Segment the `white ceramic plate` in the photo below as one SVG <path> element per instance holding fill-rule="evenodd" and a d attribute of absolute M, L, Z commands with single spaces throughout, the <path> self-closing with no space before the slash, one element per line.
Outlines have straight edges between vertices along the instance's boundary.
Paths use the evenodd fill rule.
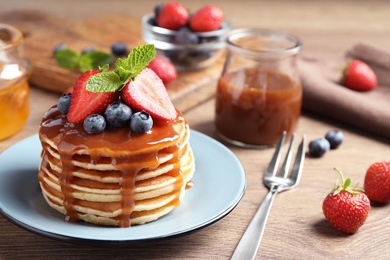
<path fill-rule="evenodd" d="M 63 215 L 57 212 L 46 204 L 41 193 L 37 177 L 37 173 L 39 165 L 41 146 L 37 134 L 25 139 L 10 147 L 0 155 L 0 213 L 10 221 L 23 228 L 37 234 L 55 239 L 71 242 L 115 243 L 122 242 L 131 243 L 157 240 L 185 235 L 210 225 L 227 216 L 237 205 L 243 196 L 246 186 L 245 172 L 238 158 L 227 148 L 215 140 L 203 134 L 192 130 L 190 142 L 194 152 L 196 169 L 193 179 L 194 186 L 186 192 L 184 200 L 180 206 L 167 215 L 153 222 L 128 228 L 109 227 L 97 226 L 82 222 L 66 222 Z"/>

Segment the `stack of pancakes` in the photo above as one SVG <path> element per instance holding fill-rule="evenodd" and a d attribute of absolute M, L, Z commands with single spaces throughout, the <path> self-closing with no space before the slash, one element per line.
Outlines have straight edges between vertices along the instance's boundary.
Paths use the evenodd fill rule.
<path fill-rule="evenodd" d="M 176 120 L 154 125 L 150 133 L 137 135 L 126 128 L 106 131 L 97 135 L 88 135 L 80 126 L 68 123 L 65 116 L 61 115 L 55 106 L 44 115 L 39 130 L 39 136 L 42 144 L 41 163 L 38 176 L 43 195 L 49 205 L 66 216 L 66 220 L 73 221 L 82 220 L 95 224 L 125 227 L 136 224 L 143 224 L 157 219 L 167 214 L 180 204 L 184 196 L 186 188 L 190 186 L 191 179 L 194 172 L 194 160 L 191 148 L 189 144 L 189 128 L 182 116 L 178 115 Z"/>

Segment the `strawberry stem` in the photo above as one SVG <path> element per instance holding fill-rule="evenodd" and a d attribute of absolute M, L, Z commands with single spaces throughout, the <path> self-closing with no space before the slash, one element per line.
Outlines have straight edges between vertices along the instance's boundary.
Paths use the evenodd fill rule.
<path fill-rule="evenodd" d="M 351 179 L 349 178 L 345 179 L 342 173 L 339 169 L 335 167 L 334 170 L 338 173 L 340 177 L 342 182 L 341 185 L 336 185 L 334 189 L 333 190 L 333 194 L 335 195 L 339 193 L 344 190 L 352 194 L 357 194 L 360 192 L 364 192 L 364 190 L 360 188 L 357 187 L 353 188 L 349 187 L 351 183 Z"/>
<path fill-rule="evenodd" d="M 343 175 L 341 171 L 336 167 L 333 169 L 336 170 L 336 171 L 339 175 L 341 179 L 342 183 L 341 185 L 344 186 L 345 180 Z"/>

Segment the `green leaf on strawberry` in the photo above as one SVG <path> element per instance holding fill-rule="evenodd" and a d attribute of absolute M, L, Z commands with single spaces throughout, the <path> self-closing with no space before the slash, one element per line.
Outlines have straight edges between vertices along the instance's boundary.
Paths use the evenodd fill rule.
<path fill-rule="evenodd" d="M 105 71 L 107 72 L 102 72 L 94 75 L 90 77 L 87 81 L 87 90 L 95 93 L 98 92 L 115 92 L 122 87 L 123 83 L 123 81 L 116 72 L 112 71 Z"/>
<path fill-rule="evenodd" d="M 86 83 L 86 87 L 88 91 L 95 92 L 114 92 L 120 89 L 130 80 L 135 78 L 154 58 L 156 54 L 155 50 L 154 45 L 149 44 L 136 47 L 129 53 L 128 57 L 124 59 L 118 58 L 115 64 L 115 70 L 108 72 L 103 72 L 99 74 L 91 76 Z"/>

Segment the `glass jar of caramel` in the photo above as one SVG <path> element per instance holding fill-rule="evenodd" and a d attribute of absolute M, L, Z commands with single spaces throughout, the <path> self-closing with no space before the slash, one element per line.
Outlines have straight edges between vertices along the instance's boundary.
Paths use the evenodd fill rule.
<path fill-rule="evenodd" d="M 281 31 L 262 29 L 235 29 L 227 36 L 227 54 L 222 74 L 218 81 L 216 94 L 215 123 L 218 134 L 224 140 L 232 144 L 245 147 L 261 148 L 275 145 L 286 130 L 288 139 L 295 130 L 301 113 L 302 91 L 296 61 L 297 55 L 301 47 L 299 39 L 292 35 Z"/>
<path fill-rule="evenodd" d="M 0 140 L 10 137 L 21 129 L 27 120 L 29 112 L 29 89 L 28 80 L 31 70 L 31 65 L 25 56 L 23 50 L 23 35 L 19 30 L 9 25 L 4 24 L 0 24 Z"/>

